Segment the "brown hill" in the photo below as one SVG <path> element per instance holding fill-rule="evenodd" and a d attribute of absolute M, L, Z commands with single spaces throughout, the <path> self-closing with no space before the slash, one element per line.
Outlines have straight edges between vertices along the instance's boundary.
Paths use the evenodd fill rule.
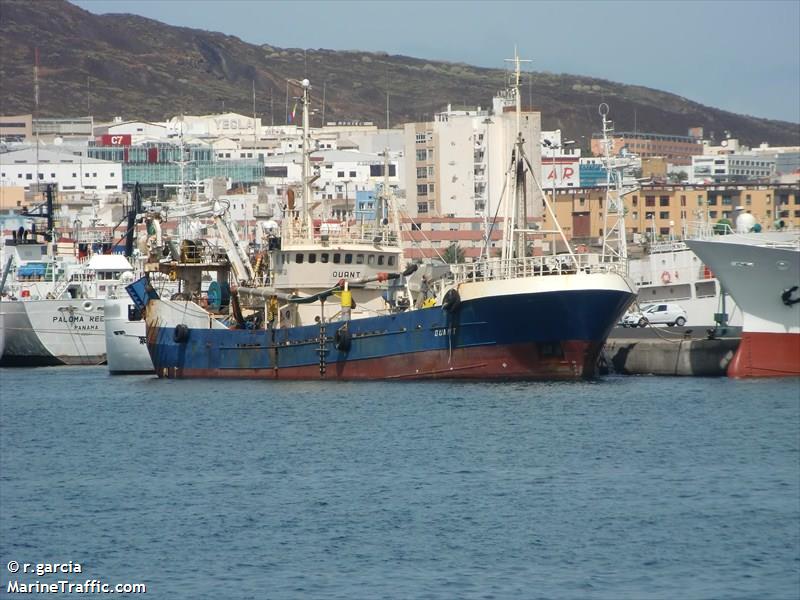
<path fill-rule="evenodd" d="M 95 15 L 62 0 L 0 0 L 0 113 L 9 114 L 33 112 L 33 60 L 35 44 L 40 50 L 40 115 L 45 116 L 74 116 L 92 113 L 99 120 L 115 116 L 159 120 L 179 114 L 201 114 L 225 111 L 252 113 L 252 81 L 256 88 L 256 112 L 266 122 L 284 123 L 286 79 L 308 77 L 314 87 L 314 105 L 319 108 L 325 81 L 325 120 L 370 120 L 382 126 L 386 123 L 386 92 L 390 95 L 391 125 L 429 118 L 448 103 L 490 106 L 492 95 L 506 86 L 505 71 L 377 53 L 287 49 L 249 44 L 233 36 L 168 25 L 138 16 L 117 14 Z M 584 77 L 536 72 L 529 75 L 522 96 L 542 112 L 544 129 L 561 128 L 569 138 L 580 139 L 585 148 L 593 131 L 599 130 L 598 103 L 608 102 L 618 131 L 633 130 L 686 135 L 688 127 L 699 126 L 721 137 L 725 130 L 747 143 L 800 144 L 800 124 L 740 115 L 708 107 L 667 92 Z M 321 114 L 316 114 L 311 124 L 321 124 Z"/>

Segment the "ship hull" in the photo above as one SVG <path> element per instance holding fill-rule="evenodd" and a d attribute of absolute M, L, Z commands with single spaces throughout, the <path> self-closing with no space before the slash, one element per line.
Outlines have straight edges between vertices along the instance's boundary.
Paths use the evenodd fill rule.
<path fill-rule="evenodd" d="M 110 374 L 119 375 L 153 373 L 153 365 L 146 345 L 145 328 L 145 323 L 143 319 L 132 321 L 128 319 L 128 307 L 132 305 L 130 299 L 126 298 L 105 299 L 105 333 L 107 364 Z"/>
<path fill-rule="evenodd" d="M 352 340 L 348 350 L 336 349 L 335 333 L 345 322 L 330 322 L 321 329 L 320 325 L 256 331 L 208 328 L 209 319 L 193 304 L 154 300 L 147 306 L 148 346 L 158 377 L 373 380 L 380 379 L 573 379 L 593 376 L 600 351 L 608 333 L 635 296 L 620 276 L 617 288 L 583 289 L 576 285 L 570 290 L 546 289 L 561 277 L 543 278 L 545 287 L 536 291 L 520 292 L 518 286 L 503 288 L 503 282 L 496 282 L 490 295 L 481 287 L 489 284 L 471 284 L 460 287 L 462 302 L 453 313 L 436 307 L 354 320 L 347 325 Z M 187 340 L 175 342 L 175 318 L 178 314 L 189 327 Z"/>
<path fill-rule="evenodd" d="M 103 331 L 103 300 L 61 299 L 57 300 L 41 300 L 0 302 L 0 311 L 3 315 L 5 338 L 5 346 L 0 365 L 11 366 L 96 365 L 105 361 L 105 341 Z"/>
<path fill-rule="evenodd" d="M 734 377 L 757 377 L 800 376 L 800 303 L 786 303 L 782 295 L 794 286 L 800 286 L 800 250 L 791 244 L 792 237 L 775 234 L 770 237 L 763 233 L 763 241 L 757 236 L 730 235 L 707 241 L 688 241 L 689 245 L 714 272 L 734 299 L 743 312 L 742 341 L 728 368 L 728 375 Z M 789 298 L 800 297 L 796 291 Z"/>
<path fill-rule="evenodd" d="M 740 344 L 734 357 L 728 367 L 727 373 L 729 377 L 741 378 L 764 377 L 800 376 L 800 334 L 771 333 L 757 332 L 743 332 Z"/>

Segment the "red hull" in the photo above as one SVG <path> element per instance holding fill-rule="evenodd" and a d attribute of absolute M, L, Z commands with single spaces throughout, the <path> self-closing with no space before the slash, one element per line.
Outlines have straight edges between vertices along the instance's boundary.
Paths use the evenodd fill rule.
<path fill-rule="evenodd" d="M 739 347 L 727 370 L 728 376 L 737 378 L 760 377 L 800 376 L 800 334 L 776 333 L 743 332 Z"/>
<path fill-rule="evenodd" d="M 273 369 L 197 369 L 165 368 L 156 373 L 159 377 L 176 378 L 207 378 L 309 380 L 319 379 L 332 380 L 442 379 L 480 379 L 572 380 L 594 376 L 602 342 L 566 341 L 561 343 L 564 353 L 563 357 L 539 356 L 536 344 L 520 344 L 502 347 L 492 346 L 455 349 L 448 361 L 448 352 L 439 350 L 363 360 L 335 362 L 328 364 L 325 374 L 321 375 L 319 365 Z"/>

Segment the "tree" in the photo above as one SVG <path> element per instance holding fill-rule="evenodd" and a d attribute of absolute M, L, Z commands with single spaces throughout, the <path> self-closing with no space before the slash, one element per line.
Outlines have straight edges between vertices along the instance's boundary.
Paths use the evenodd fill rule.
<path fill-rule="evenodd" d="M 446 249 L 443 255 L 443 259 L 446 263 L 450 264 L 454 264 L 463 263 L 465 259 L 464 251 L 455 242 Z"/>

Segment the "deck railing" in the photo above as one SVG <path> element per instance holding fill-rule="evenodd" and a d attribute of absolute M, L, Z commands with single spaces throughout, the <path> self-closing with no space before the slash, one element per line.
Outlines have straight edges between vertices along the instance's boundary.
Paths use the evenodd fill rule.
<path fill-rule="evenodd" d="M 452 265 L 451 269 L 454 282 L 506 280 L 523 277 L 581 274 L 608 273 L 615 273 L 625 276 L 627 272 L 627 262 L 623 260 L 609 261 L 607 256 L 605 262 L 601 254 L 573 254 L 575 255 L 537 256 L 504 260 L 500 259 L 491 259 L 470 263 Z"/>

